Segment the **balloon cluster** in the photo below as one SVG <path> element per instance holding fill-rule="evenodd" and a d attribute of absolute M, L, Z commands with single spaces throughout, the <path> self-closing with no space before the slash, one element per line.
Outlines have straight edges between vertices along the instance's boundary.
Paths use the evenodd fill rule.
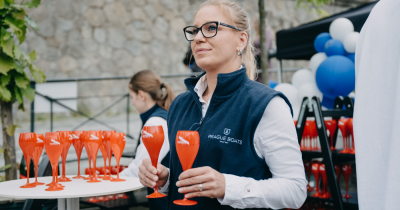
<path fill-rule="evenodd" d="M 322 33 L 317 36 L 314 42 L 314 46 L 318 53 L 313 56 L 310 61 L 310 68 L 313 73 L 314 71 L 316 83 L 319 89 L 323 94 L 322 106 L 323 105 L 328 108 L 333 108 L 334 99 L 338 96 L 347 96 L 355 89 L 355 52 L 358 39 L 359 33 L 354 31 L 354 27 L 351 21 L 345 18 L 338 18 L 332 22 L 329 29 L 329 33 Z"/>
<path fill-rule="evenodd" d="M 310 60 L 309 69 L 301 69 L 296 71 L 292 78 L 292 84 L 283 83 L 276 86 L 275 89 L 284 93 L 291 103 L 294 111 L 294 118 L 296 118 L 300 109 L 300 104 L 303 98 L 316 96 L 322 99 L 322 105 L 331 109 L 333 108 L 334 99 L 338 96 L 347 96 L 355 89 L 355 66 L 354 62 L 356 46 L 359 34 L 358 32 L 354 32 L 354 27 L 351 21 L 345 18 L 338 18 L 332 22 L 329 29 L 329 33 L 325 32 L 318 35 L 314 42 L 314 47 L 317 52 Z"/>

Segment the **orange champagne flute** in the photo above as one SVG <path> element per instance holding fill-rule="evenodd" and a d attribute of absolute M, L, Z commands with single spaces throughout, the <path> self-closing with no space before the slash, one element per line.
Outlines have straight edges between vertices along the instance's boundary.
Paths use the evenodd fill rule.
<path fill-rule="evenodd" d="M 76 155 L 77 153 L 78 167 L 78 175 L 72 178 L 75 179 L 85 178 L 85 177 L 80 175 L 80 159 L 82 151 L 84 144 L 83 146 L 83 141 L 81 137 L 80 137 L 83 132 L 84 131 L 73 131 L 72 133 L 73 141 L 73 145 L 75 149 Z"/>
<path fill-rule="evenodd" d="M 53 181 L 49 188 L 45 189 L 47 191 L 58 191 L 63 190 L 63 188 L 58 186 L 57 185 L 57 179 L 56 181 L 57 174 L 57 170 L 58 162 L 64 147 L 65 142 L 62 136 L 53 134 L 54 135 L 47 135 L 46 133 L 45 140 L 45 144 L 46 152 L 49 158 L 52 167 L 53 177 Z"/>
<path fill-rule="evenodd" d="M 323 188 L 321 191 L 322 191 L 320 196 L 318 197 L 323 198 L 330 198 L 331 194 L 328 191 L 327 178 L 326 169 L 325 171 L 325 166 L 324 164 L 320 164 L 319 169 L 319 174 L 322 180 Z"/>
<path fill-rule="evenodd" d="M 29 173 L 30 167 L 30 163 L 36 144 L 36 134 L 32 132 L 28 132 L 30 133 L 21 133 L 19 139 L 19 143 L 20 147 L 23 152 L 24 156 L 27 166 L 27 184 L 24 185 L 19 188 L 32 188 L 37 186 L 33 183 L 29 183 L 29 179 L 30 177 Z"/>
<path fill-rule="evenodd" d="M 35 167 L 35 180 L 34 184 L 37 185 L 43 185 L 46 183 L 41 183 L 37 181 L 38 165 L 40 157 L 43 151 L 44 145 L 44 135 L 42 134 L 36 134 L 36 145 L 34 149 L 32 157 Z"/>
<path fill-rule="evenodd" d="M 157 168 L 158 160 L 160 151 L 164 142 L 164 134 L 163 127 L 161 126 L 144 126 L 142 130 L 142 140 L 149 154 L 153 167 Z M 151 194 L 145 197 L 149 198 L 160 198 L 168 196 L 159 192 L 158 190 L 157 183 L 154 189 L 154 193 Z"/>
<path fill-rule="evenodd" d="M 313 194 L 312 197 L 320 197 L 322 194 L 318 191 L 320 191 L 319 188 L 319 180 L 320 182 L 319 177 L 320 179 L 319 172 L 319 168 L 321 164 L 319 161 L 312 161 L 312 172 L 314 176 L 316 188 L 316 193 Z"/>
<path fill-rule="evenodd" d="M 104 136 L 103 143 L 104 147 L 106 151 L 109 162 L 109 178 L 112 179 L 111 172 L 111 166 L 112 150 L 110 140 L 111 134 L 116 133 L 116 131 L 114 130 L 110 130 L 106 131 L 103 131 L 103 138 Z"/>
<path fill-rule="evenodd" d="M 352 170 L 351 164 L 343 164 L 342 167 L 342 172 L 345 179 L 346 185 L 346 194 L 341 197 L 346 198 L 347 198 L 347 199 L 352 197 L 352 196 L 348 194 L 348 185 L 350 177 Z"/>
<path fill-rule="evenodd" d="M 179 131 L 177 132 L 176 141 L 176 150 L 180 161 L 182 166 L 183 171 L 185 171 L 191 168 L 192 168 L 193 163 L 196 158 L 199 148 L 200 141 L 199 138 L 199 133 L 196 131 Z M 174 200 L 173 203 L 177 205 L 188 206 L 196 205 L 197 201 L 187 199 L 184 195 L 184 199 L 180 200 Z"/>
<path fill-rule="evenodd" d="M 103 169 L 103 180 L 110 180 L 110 177 L 107 176 L 106 171 L 107 155 L 107 153 L 105 149 L 104 143 L 102 142 L 100 146 L 100 151 L 101 151 L 104 162 Z M 104 137 L 103 140 L 104 142 Z"/>
<path fill-rule="evenodd" d="M 125 147 L 126 141 L 125 133 L 113 133 L 110 138 L 111 146 L 113 152 L 117 163 L 117 169 L 119 169 L 119 164 L 123 151 Z M 116 182 L 126 181 L 124 179 L 120 179 L 119 176 L 119 170 L 117 172 L 117 179 L 113 178 L 109 181 Z"/>
<path fill-rule="evenodd" d="M 348 135 L 347 128 L 347 120 L 349 119 L 340 119 L 338 125 L 338 126 L 342 133 L 343 141 L 343 150 L 340 152 L 338 152 L 342 154 L 344 153 L 348 153 L 350 151 L 348 147 L 346 146 L 348 146 L 347 141 L 348 141 L 347 139 Z"/>
<path fill-rule="evenodd" d="M 58 165 L 57 163 L 56 169 L 56 173 L 55 182 L 53 181 L 50 183 L 45 185 L 47 186 L 51 186 L 55 184 L 56 184 L 56 187 L 62 188 L 66 187 L 58 183 Z M 58 136 L 59 135 L 58 132 L 46 132 L 45 137 L 46 139 L 46 136 L 54 135 Z M 63 141 L 62 141 L 63 143 L 65 142 Z M 60 140 L 62 140 L 61 138 Z"/>
<path fill-rule="evenodd" d="M 336 120 L 329 120 L 325 121 L 326 128 L 329 132 L 330 140 L 331 140 L 331 144 L 330 148 L 332 151 L 337 149 L 333 146 L 333 141 L 334 133 L 336 130 L 337 125 Z"/>
<path fill-rule="evenodd" d="M 87 154 L 89 165 L 89 176 L 83 179 L 86 180 L 91 180 L 92 178 L 92 169 L 91 164 L 92 160 L 91 155 L 90 148 L 87 143 L 88 143 L 87 140 L 88 136 L 87 138 L 87 132 L 89 131 L 85 131 L 80 135 L 82 136 L 80 136 L 83 142 L 84 146 L 85 149 Z"/>
<path fill-rule="evenodd" d="M 71 131 L 57 131 L 60 135 L 61 133 L 60 137 L 64 139 L 65 143 L 64 142 L 64 147 L 61 155 L 62 161 L 62 175 L 59 179 L 58 181 L 61 182 L 70 182 L 71 180 L 70 178 L 66 177 L 66 169 L 65 171 L 66 160 L 68 153 L 70 147 L 73 142 L 73 139 Z"/>
<path fill-rule="evenodd" d="M 352 144 L 349 154 L 355 154 L 355 148 L 354 139 L 353 124 L 353 118 L 349 118 L 347 121 L 347 130 L 349 133 L 349 134 L 351 133 Z"/>
<path fill-rule="evenodd" d="M 90 149 L 90 151 L 93 163 L 93 174 L 92 178 L 88 181 L 86 182 L 92 183 L 101 182 L 101 181 L 97 179 L 96 168 L 96 163 L 97 155 L 99 148 L 102 143 L 102 132 L 97 130 L 92 130 L 94 131 L 88 131 L 86 134 L 86 138 L 87 144 Z"/>

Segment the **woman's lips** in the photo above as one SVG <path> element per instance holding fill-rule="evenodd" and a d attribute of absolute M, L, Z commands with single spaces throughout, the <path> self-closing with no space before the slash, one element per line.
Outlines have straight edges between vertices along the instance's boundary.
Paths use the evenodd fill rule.
<path fill-rule="evenodd" d="M 203 48 L 202 48 L 198 49 L 194 52 L 197 54 L 202 54 L 207 52 L 211 50 Z"/>

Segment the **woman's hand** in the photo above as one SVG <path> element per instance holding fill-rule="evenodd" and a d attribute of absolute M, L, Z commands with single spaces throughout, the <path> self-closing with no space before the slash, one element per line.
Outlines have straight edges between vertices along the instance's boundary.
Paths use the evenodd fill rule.
<path fill-rule="evenodd" d="M 159 163 L 158 162 L 157 169 L 153 166 L 150 159 L 146 158 L 139 167 L 139 172 L 138 174 L 141 184 L 145 186 L 146 187 L 154 188 L 156 184 L 156 182 L 158 187 L 163 187 L 166 183 L 169 176 L 169 172 L 167 168 L 161 164 Z"/>
<path fill-rule="evenodd" d="M 179 187 L 178 192 L 181 193 L 187 193 L 185 197 L 187 198 L 198 197 L 221 198 L 225 196 L 225 179 L 224 175 L 210 167 L 201 167 L 199 168 L 190 169 L 184 172 L 179 176 L 179 181 L 175 184 Z M 202 186 L 202 191 L 200 191 L 200 183 Z"/>

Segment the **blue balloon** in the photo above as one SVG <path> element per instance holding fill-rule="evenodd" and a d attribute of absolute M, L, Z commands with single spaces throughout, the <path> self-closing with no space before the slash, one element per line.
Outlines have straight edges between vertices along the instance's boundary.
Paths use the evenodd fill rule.
<path fill-rule="evenodd" d="M 335 98 L 332 98 L 334 99 L 328 97 L 324 95 L 322 100 L 321 105 L 329 109 L 333 109 L 334 108 L 334 104 Z"/>
<path fill-rule="evenodd" d="M 338 96 L 346 96 L 355 89 L 355 65 L 349 58 L 342 56 L 331 56 L 321 63 L 316 72 L 316 82 L 319 90 L 323 93 L 324 97 L 335 98 Z"/>
<path fill-rule="evenodd" d="M 355 53 L 349 53 L 345 56 L 354 62 L 352 63 L 355 63 Z"/>
<path fill-rule="evenodd" d="M 314 41 L 314 48 L 315 48 L 317 52 L 324 52 L 325 45 L 327 41 L 331 40 L 332 38 L 329 33 L 325 32 L 320 34 L 319 34 Z"/>
<path fill-rule="evenodd" d="M 276 81 L 270 80 L 268 82 L 271 89 L 272 87 L 272 89 L 276 86 L 277 86 L 278 83 Z"/>
<path fill-rule="evenodd" d="M 332 40 L 327 41 L 325 45 L 324 51 L 329 58 L 329 56 L 338 55 L 343 55 L 343 57 L 346 53 L 345 49 L 341 41 L 334 39 L 330 39 Z"/>

